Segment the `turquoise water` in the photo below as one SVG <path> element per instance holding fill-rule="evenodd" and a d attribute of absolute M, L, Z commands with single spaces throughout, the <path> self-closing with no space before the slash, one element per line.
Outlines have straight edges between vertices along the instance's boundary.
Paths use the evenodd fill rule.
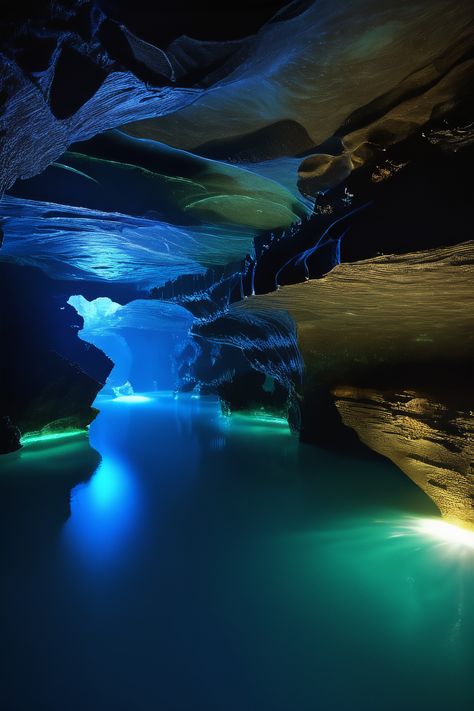
<path fill-rule="evenodd" d="M 90 444 L 84 435 L 30 445 L 0 462 L 0 503 L 2 602 L 0 675 L 2 710 L 81 710 L 272 711 L 431 709 L 472 709 L 474 701 L 474 547 L 458 546 L 420 530 L 424 520 L 437 516 L 433 505 L 395 467 L 381 459 L 358 459 L 300 444 L 283 422 L 240 416 L 222 417 L 217 401 L 156 393 L 136 401 L 99 399 L 101 413 L 90 429 Z"/>

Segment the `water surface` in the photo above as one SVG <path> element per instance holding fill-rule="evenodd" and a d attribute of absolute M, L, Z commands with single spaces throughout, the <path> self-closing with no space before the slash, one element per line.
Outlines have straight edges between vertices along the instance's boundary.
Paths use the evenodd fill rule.
<path fill-rule="evenodd" d="M 101 413 L 90 429 L 90 446 L 86 436 L 28 445 L 20 452 L 3 458 L 0 467 L 2 617 L 0 677 L 3 710 L 44 710 L 276 711 L 430 709 L 471 709 L 474 702 L 474 549 L 456 547 L 419 531 L 420 520 L 437 515 L 433 506 L 400 471 L 384 459 L 357 459 L 298 443 L 283 422 L 240 416 L 222 417 L 217 401 L 156 393 L 145 399 L 99 400 Z"/>

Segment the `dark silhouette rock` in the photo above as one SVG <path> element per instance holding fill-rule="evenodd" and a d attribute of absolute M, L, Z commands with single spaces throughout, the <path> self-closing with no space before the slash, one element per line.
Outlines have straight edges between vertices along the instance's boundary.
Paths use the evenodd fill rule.
<path fill-rule="evenodd" d="M 250 133 L 218 140 L 210 141 L 194 148 L 192 152 L 205 157 L 232 162 L 258 162 L 286 156 L 295 156 L 308 151 L 314 147 L 314 143 L 304 127 L 294 120 L 281 120 Z"/>
<path fill-rule="evenodd" d="M 48 432 L 86 428 L 98 412 L 90 407 L 113 365 L 102 352 L 79 339 L 77 333 L 83 322 L 73 308 L 67 305 L 68 287 L 60 282 L 53 282 L 38 270 L 13 264 L 1 263 L 0 300 L 2 308 L 0 325 L 1 407 L 3 451 L 13 451 L 20 446 L 18 431 L 23 435 L 29 432 L 36 432 L 47 428 Z"/>
<path fill-rule="evenodd" d="M 20 439 L 21 435 L 19 428 L 12 423 L 10 417 L 5 415 L 0 417 L 0 454 L 2 454 L 15 451 L 21 447 Z"/>
<path fill-rule="evenodd" d="M 55 66 L 54 77 L 50 91 L 50 104 L 52 112 L 57 118 L 62 119 L 68 118 L 77 112 L 83 104 L 93 97 L 102 84 L 106 76 L 106 72 L 94 62 L 86 56 L 82 55 L 72 47 L 63 48 Z"/>

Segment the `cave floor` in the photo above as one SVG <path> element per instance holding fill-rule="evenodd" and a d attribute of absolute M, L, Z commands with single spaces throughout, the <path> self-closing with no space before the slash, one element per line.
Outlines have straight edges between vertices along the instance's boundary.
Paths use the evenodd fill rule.
<path fill-rule="evenodd" d="M 91 709 L 183 711 L 284 711 L 472 708 L 474 655 L 474 550 L 423 533 L 423 521 L 437 515 L 433 504 L 392 463 L 375 457 L 357 458 L 298 443 L 284 422 L 252 416 L 223 417 L 215 399 L 155 393 L 132 399 L 98 398 L 100 413 L 87 435 L 26 445 L 21 452 L 5 456 L 0 465 L 0 570 L 2 599 L 0 690 L 2 709 L 64 711 Z"/>

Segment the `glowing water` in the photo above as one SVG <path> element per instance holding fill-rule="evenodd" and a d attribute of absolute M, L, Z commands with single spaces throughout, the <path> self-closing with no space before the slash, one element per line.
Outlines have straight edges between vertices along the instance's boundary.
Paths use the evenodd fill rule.
<path fill-rule="evenodd" d="M 113 398 L 113 402 L 117 402 L 129 404 L 140 404 L 151 401 L 150 397 L 143 395 L 137 395 L 133 394 L 131 395 L 120 395 Z"/>
<path fill-rule="evenodd" d="M 147 393 L 143 402 L 99 398 L 100 415 L 90 428 L 90 441 L 103 457 L 93 465 L 86 437 L 29 444 L 20 453 L 3 459 L 0 481 L 2 608 L 2 695 L 7 709 L 129 709 L 267 711 L 459 709 L 473 708 L 474 556 L 471 537 L 437 519 L 433 506 L 405 476 L 384 460 L 358 460 L 299 444 L 283 422 L 263 418 L 223 417 L 215 400 Z M 67 513 L 68 490 L 73 485 L 70 517 Z M 37 497 L 45 486 L 49 494 L 38 504 Z M 94 476 L 79 484 L 80 472 Z"/>

